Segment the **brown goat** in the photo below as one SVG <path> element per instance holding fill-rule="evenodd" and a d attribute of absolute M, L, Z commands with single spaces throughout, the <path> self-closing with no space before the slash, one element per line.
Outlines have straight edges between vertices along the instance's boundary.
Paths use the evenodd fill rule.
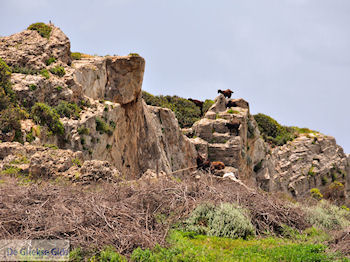
<path fill-rule="evenodd" d="M 189 98 L 187 99 L 192 102 L 197 106 L 200 108 L 201 112 L 202 115 L 203 113 L 203 106 L 204 102 L 202 101 L 197 100 Z"/>
<path fill-rule="evenodd" d="M 208 159 L 204 159 L 201 155 L 198 154 L 196 161 L 197 163 L 197 169 L 202 169 L 204 170 L 209 168 L 210 166 L 210 161 Z"/>
<path fill-rule="evenodd" d="M 229 89 L 225 90 L 223 90 L 223 91 L 219 89 L 218 92 L 219 93 L 223 94 L 226 98 L 231 98 L 232 93 L 235 93 L 233 91 Z"/>
<path fill-rule="evenodd" d="M 211 161 L 210 170 L 212 171 L 217 170 L 221 170 L 225 168 L 225 164 L 223 162 L 219 161 L 213 161 L 212 163 Z"/>

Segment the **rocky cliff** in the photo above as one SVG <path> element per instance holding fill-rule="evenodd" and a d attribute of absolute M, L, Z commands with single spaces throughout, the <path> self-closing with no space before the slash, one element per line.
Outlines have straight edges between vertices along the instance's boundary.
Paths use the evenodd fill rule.
<path fill-rule="evenodd" d="M 194 165 L 196 154 L 194 147 L 187 137 L 183 136 L 174 115 L 170 110 L 148 106 L 141 100 L 141 89 L 145 65 L 144 59 L 138 55 L 97 57 L 93 56 L 86 56 L 78 60 L 71 60 L 70 45 L 69 40 L 60 29 L 51 25 L 47 25 L 52 29 L 49 38 L 43 37 L 35 30 L 28 30 L 0 39 L 0 56 L 12 69 L 11 83 L 13 89 L 17 95 L 18 103 L 31 114 L 32 107 L 38 103 L 43 103 L 52 108 L 62 109 L 63 113 L 60 120 L 64 128 L 63 134 L 56 134 L 42 123 L 29 119 L 21 121 L 24 141 L 29 134 L 33 145 L 55 144 L 62 149 L 70 149 L 74 151 L 81 151 L 83 160 L 95 159 L 108 161 L 125 176 L 130 178 L 139 176 L 148 169 L 169 172 Z M 64 114 L 73 108 L 74 114 Z M 10 142 L 13 136 L 8 136 Z M 3 140 L 7 136 L 3 134 Z"/>
<path fill-rule="evenodd" d="M 222 161 L 226 167 L 225 171 L 233 171 L 236 176 L 269 192 L 284 192 L 298 198 L 310 196 L 310 190 L 314 188 L 319 189 L 321 193 L 328 198 L 345 199 L 350 192 L 350 161 L 350 157 L 344 153 L 342 148 L 336 144 L 336 140 L 332 137 L 314 131 L 299 129 L 298 133 L 294 139 L 281 146 L 272 145 L 264 141 L 259 131 L 258 125 L 254 118 L 249 111 L 249 104 L 242 99 L 227 99 L 222 95 L 216 98 L 214 104 L 200 121 L 196 122 L 192 128 L 184 130 L 203 157 L 213 161 Z M 226 107 L 229 103 L 233 107 Z"/>
<path fill-rule="evenodd" d="M 168 174 L 174 171 L 195 166 L 198 154 L 211 161 L 222 161 L 226 167 L 215 175 L 222 175 L 229 171 L 246 183 L 272 192 L 281 191 L 299 198 L 309 195 L 311 189 L 316 188 L 328 198 L 344 199 L 350 192 L 350 159 L 336 143 L 335 139 L 316 132 L 298 133 L 294 139 L 281 146 L 275 146 L 265 141 L 254 118 L 250 113 L 248 102 L 242 99 L 226 99 L 223 95 L 219 95 L 212 106 L 199 121 L 190 128 L 180 130 L 176 117 L 170 109 L 146 105 L 141 96 L 141 90 L 145 65 L 144 59 L 136 54 L 125 56 L 108 56 L 102 57 L 79 54 L 71 55 L 69 38 L 59 29 L 51 24 L 42 26 L 46 28 L 45 35 L 39 30 L 28 30 L 6 37 L 0 38 L 0 57 L 12 70 L 10 81 L 16 98 L 11 96 L 12 106 L 3 106 L 1 121 L 9 122 L 11 112 L 21 111 L 20 129 L 2 128 L 0 135 L 0 157 L 2 170 L 12 169 L 37 176 L 50 177 L 60 174 L 74 180 L 95 181 L 102 179 L 115 181 L 123 177 L 130 179 L 138 178 L 149 169 L 163 171 Z M 9 91 L 5 91 L 9 97 Z"/>

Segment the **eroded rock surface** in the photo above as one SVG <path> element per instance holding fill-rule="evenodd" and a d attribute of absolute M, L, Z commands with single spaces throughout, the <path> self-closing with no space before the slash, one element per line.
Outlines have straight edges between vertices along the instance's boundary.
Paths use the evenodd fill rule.
<path fill-rule="evenodd" d="M 81 151 L 84 159 L 107 161 L 114 166 L 127 178 L 138 178 L 148 169 L 169 172 L 195 165 L 196 151 L 189 139 L 182 134 L 174 114 L 170 110 L 146 106 L 141 97 L 141 92 L 145 63 L 144 59 L 138 55 L 124 56 L 108 56 L 104 57 L 90 56 L 85 56 L 80 60 L 70 61 L 70 41 L 59 28 L 49 25 L 53 28 L 49 39 L 40 36 L 38 32 L 29 30 L 7 37 L 1 38 L 0 56 L 10 66 L 17 69 L 18 73 L 12 74 L 13 88 L 21 104 L 30 111 L 32 106 L 38 102 L 45 103 L 52 107 L 57 107 L 63 101 L 67 102 L 66 107 L 76 105 L 82 108 L 78 116 L 63 117 L 59 120 L 64 124 L 65 133 L 61 136 L 50 133 L 45 127 L 38 127 L 34 125 L 23 124 L 24 141 L 29 134 L 35 137 L 29 142 L 36 145 L 54 144 L 63 149 L 69 149 L 75 152 Z M 55 73 L 52 69 L 58 66 L 64 68 L 64 74 L 60 75 Z M 49 58 L 54 58 L 51 64 L 46 63 Z M 43 69 L 47 71 L 48 77 L 41 73 Z M 48 158 L 44 156 L 43 161 L 52 161 Z"/>

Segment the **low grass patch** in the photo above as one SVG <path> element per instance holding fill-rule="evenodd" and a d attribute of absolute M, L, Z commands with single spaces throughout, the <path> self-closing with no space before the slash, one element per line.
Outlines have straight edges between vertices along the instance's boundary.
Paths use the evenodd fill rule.
<path fill-rule="evenodd" d="M 137 248 L 133 253 L 131 257 L 132 261 L 224 261 L 314 261 L 350 261 L 347 259 L 341 258 L 339 254 L 326 253 L 326 246 L 322 244 L 314 244 L 306 242 L 295 242 L 291 240 L 279 238 L 266 238 L 245 240 L 241 239 L 232 239 L 210 236 L 198 235 L 191 233 L 186 233 L 179 231 L 172 231 L 168 240 L 171 246 L 168 248 L 163 248 L 157 245 L 153 250 Z"/>

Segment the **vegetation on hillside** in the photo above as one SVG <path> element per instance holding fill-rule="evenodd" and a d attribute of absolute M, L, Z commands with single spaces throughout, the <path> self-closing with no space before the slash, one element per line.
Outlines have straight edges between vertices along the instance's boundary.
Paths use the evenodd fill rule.
<path fill-rule="evenodd" d="M 49 106 L 49 105 L 42 103 L 36 103 L 32 108 L 31 114 L 34 121 L 38 124 L 42 125 L 42 126 L 46 125 L 53 134 L 57 134 L 62 135 L 64 134 L 64 128 L 62 122 L 60 121 L 60 117 L 56 110 Z"/>
<path fill-rule="evenodd" d="M 307 128 L 303 128 L 283 126 L 276 121 L 276 120 L 269 116 L 261 113 L 254 115 L 254 117 L 258 124 L 259 130 L 265 141 L 273 145 L 281 146 L 292 140 L 297 137 L 298 134 L 307 133 L 318 133 L 315 131 L 313 131 Z"/>
<path fill-rule="evenodd" d="M 71 58 L 74 60 L 80 60 L 82 58 L 82 54 L 79 52 L 72 52 L 71 54 Z"/>
<path fill-rule="evenodd" d="M 41 36 L 48 39 L 52 30 L 52 28 L 44 23 L 40 22 L 32 24 L 26 29 L 31 30 L 33 30 L 38 32 Z"/>
<path fill-rule="evenodd" d="M 12 86 L 10 80 L 11 74 L 11 70 L 5 62 L 0 58 L 0 132 L 0 141 L 1 139 L 1 133 L 6 134 L 14 131 L 14 136 L 13 140 L 19 142 L 23 142 L 21 130 L 20 120 L 26 118 L 26 114 L 24 110 L 23 110 L 18 106 L 16 97 L 15 93 L 12 89 Z"/>
<path fill-rule="evenodd" d="M 170 95 L 165 96 L 159 95 L 161 96 L 155 96 L 143 90 L 142 96 L 146 103 L 146 104 L 171 109 L 175 114 L 181 128 L 186 127 L 190 127 L 197 121 L 201 118 L 201 112 L 199 107 L 198 107 L 192 102 L 187 99 L 176 96 L 168 96 Z M 208 111 L 208 110 L 214 102 L 208 99 L 204 101 L 203 110 L 203 114 Z"/>

